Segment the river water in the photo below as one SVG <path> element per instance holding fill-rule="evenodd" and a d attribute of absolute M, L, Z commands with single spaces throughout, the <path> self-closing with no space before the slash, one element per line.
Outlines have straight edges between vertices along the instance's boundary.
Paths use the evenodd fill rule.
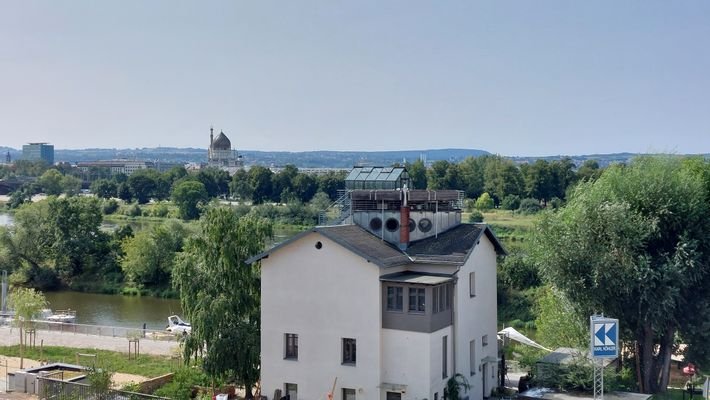
<path fill-rule="evenodd" d="M 131 327 L 142 327 L 144 322 L 149 329 L 164 329 L 167 325 L 167 318 L 171 315 L 178 315 L 182 317 L 182 313 L 179 301 L 174 299 L 164 299 L 145 296 L 130 296 L 99 294 L 64 291 L 57 292 L 45 292 L 46 298 L 52 310 L 71 309 L 76 311 L 77 323 L 82 324 Z"/>

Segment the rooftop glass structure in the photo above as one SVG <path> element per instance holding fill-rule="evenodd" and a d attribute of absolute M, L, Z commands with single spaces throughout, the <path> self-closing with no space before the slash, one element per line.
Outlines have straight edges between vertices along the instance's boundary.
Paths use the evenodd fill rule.
<path fill-rule="evenodd" d="M 410 188 L 409 176 L 405 167 L 354 167 L 346 178 L 345 181 L 346 188 L 350 190 L 361 190 L 402 189 L 405 184 Z"/>

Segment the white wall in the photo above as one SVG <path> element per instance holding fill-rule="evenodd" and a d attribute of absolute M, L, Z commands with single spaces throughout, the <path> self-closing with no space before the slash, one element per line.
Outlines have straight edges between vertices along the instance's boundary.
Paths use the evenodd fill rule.
<path fill-rule="evenodd" d="M 379 278 L 379 268 L 317 233 L 312 233 L 278 250 L 262 261 L 262 314 L 261 337 L 262 367 L 261 371 L 262 393 L 271 399 L 276 388 L 283 389 L 285 382 L 298 384 L 298 399 L 314 400 L 323 398 L 338 376 L 335 400 L 340 400 L 342 387 L 358 389 L 357 398 L 370 399 L 379 398 L 380 372 L 381 292 Z M 342 353 L 340 340 L 345 337 L 357 339 L 357 366 L 341 366 Z M 284 333 L 295 333 L 299 335 L 299 361 L 284 360 Z M 320 251 L 314 247 L 317 241 L 323 243 Z"/>
<path fill-rule="evenodd" d="M 402 399 L 420 400 L 429 397 L 430 363 L 430 334 L 389 329 L 382 329 L 382 383 L 407 386 L 406 392 L 402 394 Z M 383 388 L 379 397 L 384 400 L 387 391 Z"/>
<path fill-rule="evenodd" d="M 465 264 L 458 273 L 459 278 L 456 285 L 456 312 L 455 316 L 456 342 L 456 371 L 467 377 L 471 386 L 468 396 L 471 400 L 483 398 L 482 372 L 479 368 L 482 359 L 488 356 L 497 358 L 497 338 L 496 257 L 495 247 L 484 234 Z M 486 378 L 486 396 L 490 395 L 490 390 L 496 386 L 496 379 L 497 363 L 488 363 L 488 372 Z M 476 339 L 476 363 L 474 367 L 475 375 L 470 376 L 469 347 L 470 341 Z M 470 297 L 469 286 L 469 274 L 475 270 L 476 292 L 476 297 Z M 488 346 L 482 346 L 482 335 L 488 335 Z"/>
<path fill-rule="evenodd" d="M 453 374 L 453 351 L 452 330 L 450 326 L 430 334 L 430 355 L 429 398 L 430 400 L 434 398 L 434 393 L 438 393 L 438 398 L 443 400 L 443 390 L 447 381 Z M 443 347 L 442 338 L 447 335 L 447 378 L 442 378 L 442 365 Z"/>

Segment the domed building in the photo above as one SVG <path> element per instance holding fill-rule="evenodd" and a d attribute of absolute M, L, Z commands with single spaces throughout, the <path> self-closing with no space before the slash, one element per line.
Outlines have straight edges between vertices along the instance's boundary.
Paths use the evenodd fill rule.
<path fill-rule="evenodd" d="M 208 150 L 208 165 L 211 166 L 226 168 L 237 168 L 242 166 L 241 159 L 236 150 L 233 150 L 230 139 L 221 131 L 215 138 L 213 128 L 210 128 L 210 144 Z"/>

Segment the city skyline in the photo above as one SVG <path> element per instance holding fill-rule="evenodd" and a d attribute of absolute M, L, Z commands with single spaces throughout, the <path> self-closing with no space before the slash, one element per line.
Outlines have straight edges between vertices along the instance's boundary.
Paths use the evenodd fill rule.
<path fill-rule="evenodd" d="M 166 1 L 106 3 L 87 2 L 11 1 L 2 4 L 0 16 L 0 146 L 19 148 L 30 142 L 49 142 L 58 149 L 170 147 L 208 148 L 210 126 L 229 135 L 235 149 L 271 151 L 379 151 L 409 149 L 470 148 L 512 156 L 636 152 L 710 153 L 710 56 L 705 38 L 710 37 L 710 2 L 554 2 L 390 2 L 326 3 L 305 1 L 297 4 L 212 2 L 196 4 Z"/>

